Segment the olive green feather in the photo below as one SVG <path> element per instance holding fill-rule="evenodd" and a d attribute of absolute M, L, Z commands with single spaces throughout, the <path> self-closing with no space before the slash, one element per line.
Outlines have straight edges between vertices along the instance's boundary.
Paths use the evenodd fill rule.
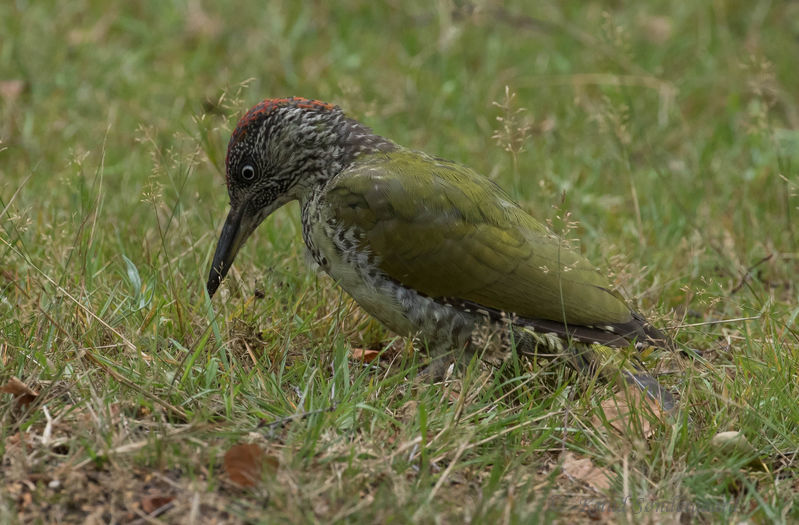
<path fill-rule="evenodd" d="M 373 154 L 345 170 L 330 183 L 326 196 L 340 225 L 364 232 L 363 244 L 376 258 L 379 266 L 390 278 L 429 297 L 473 303 L 488 309 L 510 313 L 523 318 L 555 321 L 570 325 L 623 324 L 632 321 L 632 313 L 620 296 L 586 259 L 566 246 L 544 226 L 519 207 L 506 192 L 488 179 L 465 167 L 420 153 L 399 149 L 387 154 Z"/>

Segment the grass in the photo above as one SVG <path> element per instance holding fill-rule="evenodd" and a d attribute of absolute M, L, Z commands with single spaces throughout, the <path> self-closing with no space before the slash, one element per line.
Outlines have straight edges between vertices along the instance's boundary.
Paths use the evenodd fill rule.
<path fill-rule="evenodd" d="M 799 72 L 796 68 L 799 4 L 787 2 L 563 2 L 531 6 L 524 2 L 278 2 L 231 6 L 197 1 L 108 3 L 80 0 L 68 2 L 5 2 L 0 9 L 0 385 L 16 376 L 39 393 L 35 402 L 23 406 L 5 393 L 0 400 L 0 522 L 142 521 L 191 522 L 519 522 L 598 519 L 610 522 L 790 522 L 799 520 L 799 336 L 799 231 Z M 678 412 L 660 418 L 631 405 L 630 427 L 619 433 L 607 416 L 614 387 L 580 380 L 561 367 L 512 359 L 497 371 L 475 363 L 439 385 L 416 385 L 412 380 L 423 360 L 356 307 L 331 281 L 305 269 L 296 204 L 279 211 L 261 226 L 212 304 L 203 292 L 212 253 L 227 203 L 222 160 L 234 119 L 263 97 L 298 95 L 335 102 L 380 133 L 402 144 L 465 163 L 497 181 L 538 218 L 578 239 L 586 256 L 608 270 L 629 299 L 686 347 L 703 351 L 702 359 L 667 359 L 660 378 L 682 395 Z M 276 466 L 249 490 L 232 484 L 222 465 L 225 452 L 240 442 L 257 443 Z M 722 448 L 712 438 L 722 431 L 740 431 L 752 447 Z M 367 365 L 351 358 L 353 348 L 380 349 L 382 358 Z M 608 485 L 577 469 L 572 458 L 589 461 Z"/>

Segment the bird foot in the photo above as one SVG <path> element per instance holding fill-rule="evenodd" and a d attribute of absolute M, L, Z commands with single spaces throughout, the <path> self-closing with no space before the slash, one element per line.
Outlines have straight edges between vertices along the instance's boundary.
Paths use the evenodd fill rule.
<path fill-rule="evenodd" d="M 443 357 L 437 357 L 432 359 L 430 363 L 422 368 L 417 375 L 415 379 L 415 383 L 422 383 L 431 384 L 442 381 L 451 375 L 454 369 L 455 363 L 450 360 Z"/>

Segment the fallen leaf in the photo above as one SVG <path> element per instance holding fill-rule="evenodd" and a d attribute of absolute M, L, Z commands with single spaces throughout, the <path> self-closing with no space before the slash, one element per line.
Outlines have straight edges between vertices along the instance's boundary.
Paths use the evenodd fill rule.
<path fill-rule="evenodd" d="M 376 350 L 365 349 L 359 348 L 353 348 L 350 353 L 352 359 L 359 360 L 369 363 L 376 359 L 380 352 Z"/>
<path fill-rule="evenodd" d="M 226 453 L 224 457 L 224 468 L 231 480 L 236 484 L 242 487 L 249 487 L 254 486 L 261 480 L 264 469 L 266 467 L 273 471 L 278 469 L 279 461 L 275 456 L 267 455 L 258 445 L 252 444 L 237 444 L 230 448 Z"/>
<path fill-rule="evenodd" d="M 596 466 L 590 458 L 582 458 L 578 459 L 572 452 L 565 452 L 561 457 L 563 462 L 562 469 L 564 474 L 569 477 L 585 483 L 596 490 L 601 491 L 608 490 L 611 486 L 609 471 Z"/>
<path fill-rule="evenodd" d="M 658 402 L 635 388 L 627 388 L 618 392 L 612 397 L 601 402 L 600 409 L 608 422 L 614 430 L 623 435 L 627 434 L 632 430 L 640 429 L 641 435 L 645 438 L 651 437 L 654 432 L 652 425 L 653 416 L 658 419 L 662 419 L 663 412 Z M 592 419 L 594 425 L 600 427 L 605 423 L 596 413 Z"/>
<path fill-rule="evenodd" d="M 159 509 L 170 503 L 174 500 L 174 496 L 167 496 L 159 494 L 145 496 L 141 501 L 141 510 L 147 514 L 152 514 Z"/>
<path fill-rule="evenodd" d="M 12 377 L 4 386 L 0 386 L 0 392 L 11 393 L 16 399 L 18 406 L 26 406 L 35 400 L 39 393 L 30 388 L 16 377 Z"/>

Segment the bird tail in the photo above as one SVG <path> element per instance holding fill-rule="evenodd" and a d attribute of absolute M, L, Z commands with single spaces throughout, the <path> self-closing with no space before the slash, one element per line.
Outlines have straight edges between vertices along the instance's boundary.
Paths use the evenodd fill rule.
<path fill-rule="evenodd" d="M 627 346 L 636 352 L 625 352 L 623 348 L 609 346 L 605 344 L 570 341 L 565 341 L 555 334 L 538 332 L 528 327 L 520 326 L 515 329 L 516 348 L 519 353 L 531 355 L 553 354 L 564 357 L 571 367 L 581 374 L 592 376 L 597 375 L 608 381 L 612 381 L 620 374 L 625 382 L 638 388 L 660 404 L 661 408 L 666 411 L 670 411 L 677 405 L 673 395 L 648 373 L 637 354 L 642 350 L 632 345 Z"/>

